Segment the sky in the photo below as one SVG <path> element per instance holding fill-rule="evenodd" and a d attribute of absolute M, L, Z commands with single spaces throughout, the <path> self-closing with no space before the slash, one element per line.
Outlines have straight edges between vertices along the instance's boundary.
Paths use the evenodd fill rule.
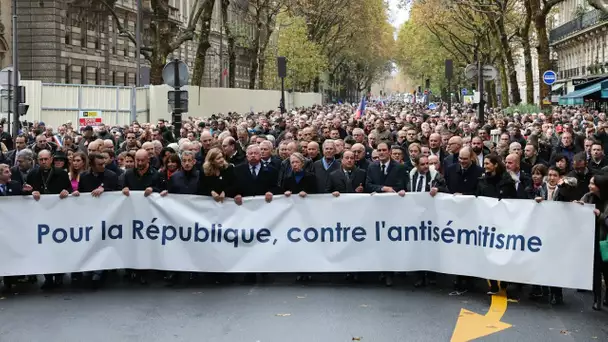
<path fill-rule="evenodd" d="M 397 39 L 398 29 L 404 22 L 408 20 L 409 16 L 409 9 L 402 9 L 398 8 L 398 3 L 399 5 L 400 0 L 388 0 L 389 5 L 390 19 L 391 23 L 395 28 L 394 38 Z M 392 73 L 393 77 L 399 72 L 396 66 Z"/>
<path fill-rule="evenodd" d="M 397 29 L 409 18 L 409 10 L 405 9 L 399 9 L 398 6 L 400 0 L 388 0 L 389 6 L 391 24 Z"/>

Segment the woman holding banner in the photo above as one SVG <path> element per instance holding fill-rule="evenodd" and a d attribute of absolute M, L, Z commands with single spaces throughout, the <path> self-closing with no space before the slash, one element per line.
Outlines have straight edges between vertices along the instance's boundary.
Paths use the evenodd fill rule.
<path fill-rule="evenodd" d="M 547 200 L 548 201 L 552 201 L 571 202 L 576 197 L 575 190 L 576 192 L 577 179 L 573 177 L 564 177 L 564 171 L 555 166 L 553 166 L 548 169 L 547 178 L 540 187 L 536 189 L 534 198 L 537 203 Z M 551 305 L 559 305 L 563 304 L 563 297 L 562 288 L 556 287 L 550 287 L 551 301 Z M 532 299 L 539 298 L 543 296 L 542 288 L 539 286 L 533 286 L 530 296 Z M 544 165 L 537 165 L 533 167 L 533 172 L 539 168 L 544 168 Z"/>
<path fill-rule="evenodd" d="M 594 303 L 592 308 L 597 311 L 601 310 L 602 298 L 602 274 L 607 282 L 608 280 L 608 262 L 606 262 L 606 258 L 602 259 L 602 254 L 600 250 L 600 241 L 607 240 L 608 224 L 608 175 L 604 174 L 600 174 L 593 177 L 590 181 L 589 188 L 590 192 L 584 195 L 582 199 L 577 203 L 585 203 L 594 204 L 595 208 L 594 212 L 596 216 L 595 239 L 594 268 L 593 266 L 593 283 Z M 604 306 L 608 306 L 608 289 L 603 302 Z"/>
<path fill-rule="evenodd" d="M 476 196 L 490 197 L 500 199 L 517 198 L 517 191 L 515 186 L 515 182 L 506 170 L 506 168 L 500 156 L 494 153 L 487 155 L 484 159 L 484 166 L 485 174 L 481 177 L 477 186 Z M 494 280 L 489 280 L 490 289 L 487 294 L 492 295 L 498 293 L 500 289 L 498 281 Z M 502 286 L 504 290 L 507 286 L 507 283 L 503 282 Z"/>
<path fill-rule="evenodd" d="M 306 159 L 300 152 L 295 152 L 290 157 L 290 164 L 293 172 L 288 177 L 284 179 L 281 185 L 282 190 L 287 198 L 293 194 L 297 194 L 303 198 L 309 194 L 313 194 L 317 193 L 317 187 L 316 178 L 314 174 L 306 171 L 305 168 Z M 306 281 L 310 281 L 312 278 L 311 274 L 297 274 L 296 280 L 297 282 Z"/>

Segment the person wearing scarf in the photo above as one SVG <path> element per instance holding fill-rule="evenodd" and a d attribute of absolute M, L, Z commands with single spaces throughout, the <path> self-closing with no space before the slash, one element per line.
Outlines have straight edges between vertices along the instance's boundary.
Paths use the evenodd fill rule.
<path fill-rule="evenodd" d="M 547 176 L 542 185 L 534 194 L 534 198 L 537 203 L 544 201 L 570 202 L 576 199 L 577 179 L 573 177 L 565 177 L 562 170 L 552 165 L 548 170 Z M 563 305 L 563 297 L 562 288 L 556 287 L 550 287 L 550 303 L 553 305 Z M 531 299 L 543 298 L 543 291 L 541 286 L 533 286 L 530 296 Z"/>
<path fill-rule="evenodd" d="M 518 197 L 515 182 L 506 169 L 501 157 L 497 154 L 493 153 L 484 157 L 484 166 L 485 173 L 479 180 L 476 191 L 476 196 L 481 196 L 502 199 L 513 199 Z M 494 280 L 489 280 L 490 284 L 488 295 L 492 295 L 498 293 L 500 289 L 498 281 Z M 516 294 L 509 290 L 508 285 L 505 281 L 501 283 L 502 288 L 507 288 L 507 294 L 511 297 Z"/>

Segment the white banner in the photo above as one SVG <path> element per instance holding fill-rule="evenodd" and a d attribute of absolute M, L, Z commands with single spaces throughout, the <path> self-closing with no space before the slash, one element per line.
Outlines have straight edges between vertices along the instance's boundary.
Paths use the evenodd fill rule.
<path fill-rule="evenodd" d="M 591 289 L 594 242 L 594 217 L 592 207 L 566 203 L 501 200 L 440 194 L 433 198 L 426 194 L 408 194 L 403 198 L 393 194 L 369 195 L 343 195 L 337 199 L 329 195 L 316 195 L 305 198 L 276 196 L 270 205 L 262 198 L 247 198 L 240 207 L 231 202 L 221 204 L 200 196 L 172 195 L 162 198 L 156 193 L 146 199 L 141 192 L 132 192 L 129 197 L 116 193 L 105 193 L 98 199 L 86 194 L 61 200 L 56 195 L 43 196 L 38 203 L 31 198 L 0 197 L 0 275 L 45 274 L 123 268 L 210 272 L 318 272 L 407 271 L 424 270 L 516 282 L 586 289 Z"/>

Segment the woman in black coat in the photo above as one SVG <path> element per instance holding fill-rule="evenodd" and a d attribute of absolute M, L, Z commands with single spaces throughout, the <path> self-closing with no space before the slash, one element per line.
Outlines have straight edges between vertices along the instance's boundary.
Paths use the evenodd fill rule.
<path fill-rule="evenodd" d="M 490 197 L 499 199 L 513 199 L 518 198 L 515 182 L 506 170 L 505 166 L 500 156 L 494 153 L 485 156 L 483 165 L 485 172 L 480 179 L 477 186 L 476 196 Z M 487 294 L 492 295 L 498 293 L 500 289 L 497 280 L 489 280 L 490 284 L 490 288 Z M 507 288 L 507 282 L 502 282 L 501 284 L 503 288 Z"/>
<path fill-rule="evenodd" d="M 225 159 L 222 151 L 218 148 L 212 148 L 207 154 L 200 174 L 197 195 L 210 196 L 217 202 L 222 202 L 227 197 L 232 198 L 235 194 L 236 179 L 233 165 L 228 163 Z"/>
<path fill-rule="evenodd" d="M 477 186 L 476 196 L 490 197 L 500 199 L 513 199 L 518 198 L 514 180 L 507 172 L 501 157 L 498 155 L 493 153 L 484 157 L 484 165 L 483 165 L 485 172 L 480 179 Z"/>
<path fill-rule="evenodd" d="M 290 162 L 292 173 L 282 181 L 281 187 L 286 197 L 290 197 L 292 193 L 296 193 L 303 198 L 309 194 L 313 194 L 317 193 L 316 177 L 312 173 L 305 171 L 306 158 L 301 153 L 295 152 L 290 157 Z M 313 277 L 309 274 L 301 273 L 296 276 L 296 281 L 310 281 Z"/>
<path fill-rule="evenodd" d="M 314 174 L 306 171 L 305 168 L 306 158 L 300 153 L 296 152 L 291 155 L 290 162 L 292 173 L 282 181 L 281 187 L 284 194 L 287 197 L 294 193 L 298 194 L 302 197 L 306 197 L 307 194 L 316 194 L 318 191 L 316 183 L 316 178 Z"/>
<path fill-rule="evenodd" d="M 593 177 L 590 181 L 589 188 L 590 192 L 584 195 L 579 203 L 585 203 L 594 204 L 595 208 L 594 212 L 596 216 L 594 264 L 593 271 L 593 283 L 594 303 L 592 308 L 597 311 L 601 310 L 602 298 L 602 275 L 604 276 L 604 280 L 608 282 L 608 263 L 603 262 L 599 248 L 599 241 L 606 240 L 608 233 L 608 175 L 604 174 L 600 174 Z M 604 306 L 608 306 L 608 289 L 603 302 Z"/>

